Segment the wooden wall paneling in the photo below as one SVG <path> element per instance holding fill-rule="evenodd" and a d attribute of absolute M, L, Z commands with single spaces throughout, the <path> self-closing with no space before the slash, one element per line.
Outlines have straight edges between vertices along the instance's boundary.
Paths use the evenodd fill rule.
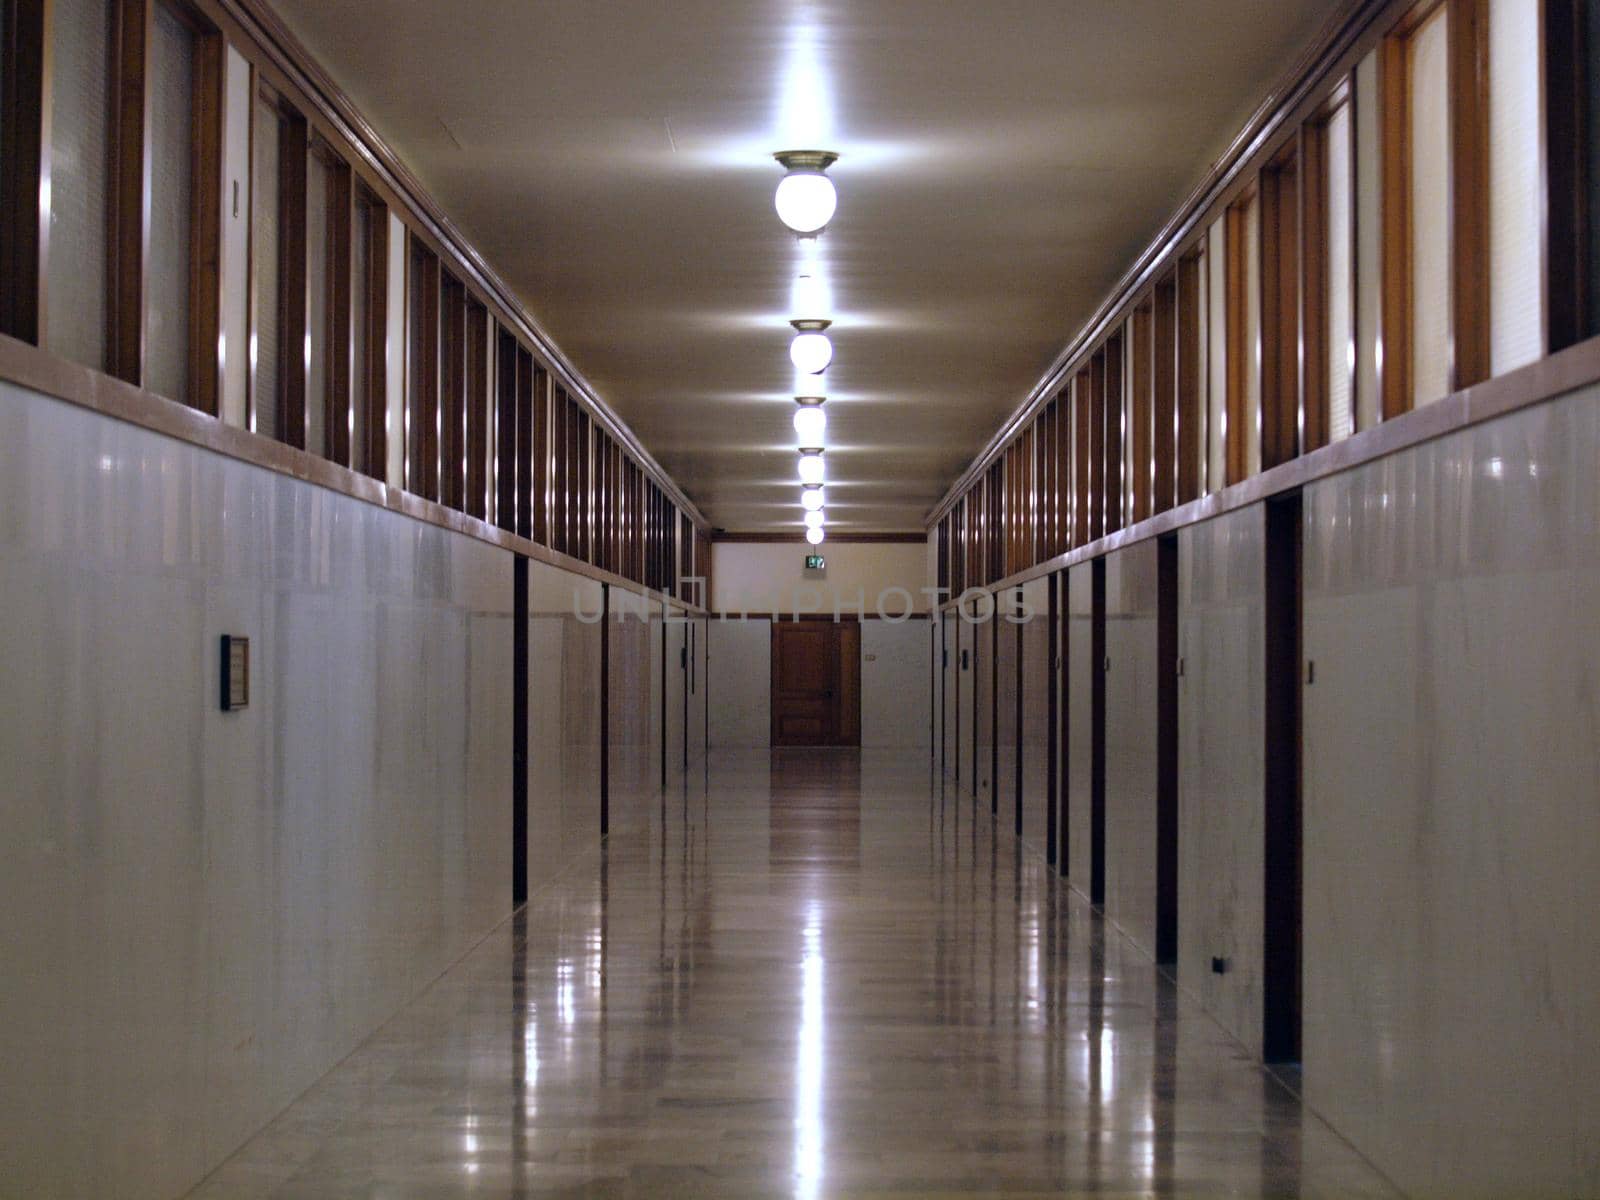
<path fill-rule="evenodd" d="M 1124 410 L 1126 336 L 1120 330 L 1107 341 L 1103 359 L 1104 387 L 1102 404 L 1103 450 L 1103 484 L 1101 494 L 1102 532 L 1106 534 L 1116 532 L 1124 526 L 1124 509 L 1125 433 L 1121 416 Z"/>
<path fill-rule="evenodd" d="M 1449 385 L 1452 392 L 1479 382 L 1490 376 L 1488 25 L 1488 0 L 1448 0 L 1451 197 L 1451 306 L 1452 372 Z"/>
<path fill-rule="evenodd" d="M 1590 47 L 1587 29 L 1587 7 L 1595 0 L 1543 0 L 1545 90 L 1543 108 L 1546 142 L 1547 243 L 1545 256 L 1546 342 L 1552 354 L 1594 334 L 1598 323 L 1589 302 L 1594 281 L 1589 279 L 1591 224 L 1597 214 L 1591 212 L 1591 195 L 1595 182 L 1589 178 L 1588 79 L 1594 54 L 1600 47 Z"/>
<path fill-rule="evenodd" d="M 1177 381 L 1178 369 L 1177 280 L 1175 274 L 1170 274 L 1157 283 L 1153 299 L 1151 336 L 1152 340 L 1151 366 L 1152 482 L 1150 506 L 1146 516 L 1165 511 L 1176 503 L 1175 469 L 1178 427 Z"/>
<path fill-rule="evenodd" d="M 1070 380 L 1058 397 L 1059 417 L 1056 448 L 1058 492 L 1058 535 L 1057 554 L 1065 553 L 1075 545 L 1075 490 L 1073 465 L 1076 445 L 1074 437 L 1075 419 L 1074 383 Z"/>
<path fill-rule="evenodd" d="M 156 0 L 124 0 L 113 6 L 115 26 L 112 66 L 112 163 L 110 177 L 107 331 L 108 373 L 136 386 L 143 386 L 145 267 L 149 241 L 151 174 L 150 154 L 152 98 L 146 74 Z"/>
<path fill-rule="evenodd" d="M 329 207 L 327 225 L 327 281 L 325 346 L 326 362 L 327 453 L 331 461 L 349 467 L 352 462 L 353 403 L 352 390 L 353 335 L 352 322 L 352 226 L 355 199 L 352 173 L 348 163 L 328 146 L 323 149 L 330 168 Z M 220 206 L 220 194 L 215 203 Z"/>
<path fill-rule="evenodd" d="M 366 335 L 364 339 L 366 351 L 363 375 L 365 394 L 355 398 L 354 402 L 363 405 L 364 469 L 368 476 L 380 480 L 387 479 L 388 455 L 387 385 L 388 340 L 389 242 L 388 209 L 364 188 L 357 188 L 357 203 L 366 206 L 366 273 L 364 279 L 356 280 L 355 286 L 365 288 Z"/>
<path fill-rule="evenodd" d="M 405 476 L 407 490 L 430 500 L 438 500 L 439 310 L 439 261 L 418 237 L 410 235 L 407 284 L 406 425 L 407 462 Z"/>
<path fill-rule="evenodd" d="M 1262 172 L 1259 196 L 1261 330 L 1261 465 L 1264 470 L 1294 458 L 1298 454 L 1300 358 L 1300 180 L 1298 143 L 1292 143 Z"/>
<path fill-rule="evenodd" d="M 488 423 L 489 376 L 488 357 L 488 310 L 481 301 L 470 299 L 466 314 L 465 394 L 466 398 L 466 513 L 481 519 L 487 517 L 489 466 L 490 457 Z"/>
<path fill-rule="evenodd" d="M 1300 445 L 1303 453 L 1326 446 L 1330 440 L 1329 381 L 1326 365 L 1329 361 L 1329 289 L 1328 142 L 1325 119 L 1308 122 L 1301 131 L 1298 249 L 1301 271 L 1299 294 L 1299 327 Z"/>
<path fill-rule="evenodd" d="M 577 463 L 578 533 L 577 557 L 592 564 L 595 560 L 594 533 L 594 502 L 591 424 L 588 412 L 579 406 L 574 426 L 575 436 L 574 451 Z"/>
<path fill-rule="evenodd" d="M 518 415 L 517 410 L 517 343 L 512 333 L 497 323 L 495 367 L 496 383 L 496 462 L 495 478 L 496 496 L 496 524 L 500 528 L 513 533 L 517 528 Z"/>
<path fill-rule="evenodd" d="M 438 499 L 446 506 L 461 511 L 465 500 L 466 326 L 466 293 L 462 284 L 447 272 L 442 272 L 440 288 L 440 352 L 439 452 L 440 472 Z"/>
<path fill-rule="evenodd" d="M 1201 314 L 1202 293 L 1200 285 L 1204 263 L 1200 255 L 1192 254 L 1179 259 L 1177 271 L 1176 302 L 1177 306 L 1176 347 L 1176 501 L 1180 504 L 1197 499 L 1201 493 L 1200 462 L 1205 405 L 1202 369 Z"/>
<path fill-rule="evenodd" d="M 1091 465 L 1096 455 L 1097 443 L 1092 431 L 1096 372 L 1091 358 L 1090 366 L 1077 375 L 1074 386 L 1074 457 L 1074 547 L 1085 545 L 1098 536 L 1093 515 Z"/>
<path fill-rule="evenodd" d="M 539 384 L 540 373 L 530 351 L 514 340 L 515 369 L 514 392 L 516 410 L 515 425 L 514 509 L 516 534 L 525 538 L 533 538 L 534 487 L 537 476 L 534 463 L 540 449 L 538 416 L 540 407 Z"/>
<path fill-rule="evenodd" d="M 526 466 L 529 477 L 527 536 L 545 546 L 550 546 L 551 470 L 552 381 L 548 370 L 534 358 L 531 352 L 524 350 L 529 381 L 527 409 L 531 433 Z"/>
<path fill-rule="evenodd" d="M 278 366 L 280 437 L 286 444 L 303 450 L 307 444 L 307 404 L 308 364 L 303 350 L 308 330 L 308 290 L 307 172 L 310 149 L 309 130 L 305 117 L 279 100 L 281 120 L 279 171 L 279 337 L 280 362 Z"/>
<path fill-rule="evenodd" d="M 1230 485 L 1241 481 L 1248 476 L 1247 438 L 1250 434 L 1248 416 L 1249 373 L 1258 370 L 1255 348 L 1248 345 L 1247 313 L 1249 280 L 1247 267 L 1248 207 L 1257 197 L 1253 190 L 1227 209 L 1225 239 L 1226 249 L 1225 282 L 1227 388 L 1225 410 L 1225 482 Z"/>
<path fill-rule="evenodd" d="M 52 57 L 46 29 L 46 0 L 0 0 L 4 5 L 3 55 L 5 66 L 0 75 L 0 199 L 0 333 L 37 345 L 44 343 L 45 285 L 49 235 L 49 211 L 42 198 L 49 195 L 50 167 L 50 131 L 46 91 Z"/>
<path fill-rule="evenodd" d="M 188 404 L 212 417 L 220 414 L 223 362 L 220 340 L 222 297 L 221 238 L 224 39 L 214 25 L 187 5 L 173 8 L 195 32 L 192 89 L 191 168 L 189 228 Z M 335 239 L 336 230 L 330 225 L 331 249 L 348 246 L 348 210 L 334 206 L 334 214 L 345 213 L 344 242 Z M 348 195 L 348 174 L 335 173 L 335 198 Z M 348 327 L 348 297 L 342 311 Z M 347 260 L 330 255 L 330 264 Z M 342 273 L 330 270 L 330 278 Z"/>
<path fill-rule="evenodd" d="M 1130 443 L 1126 461 L 1131 476 L 1128 487 L 1130 523 L 1137 523 L 1151 515 L 1154 466 L 1153 428 L 1154 396 L 1154 312 L 1153 298 L 1136 307 L 1129 324 L 1131 341 L 1129 358 L 1128 403 L 1125 410 L 1130 414 L 1128 434 Z"/>
<path fill-rule="evenodd" d="M 570 403 L 564 387 L 555 386 L 551 403 L 550 460 L 550 485 L 551 507 L 550 548 L 563 553 L 568 552 L 569 543 L 568 530 L 570 464 L 568 449 L 569 443 L 568 431 Z"/>

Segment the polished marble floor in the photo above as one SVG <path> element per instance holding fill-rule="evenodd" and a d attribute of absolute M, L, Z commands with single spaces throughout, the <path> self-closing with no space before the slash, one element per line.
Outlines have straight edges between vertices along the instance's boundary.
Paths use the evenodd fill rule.
<path fill-rule="evenodd" d="M 232 1158 L 193 1194 L 207 1200 L 304 1197 L 689 1197 L 1392 1196 L 1382 1179 L 1014 838 L 928 769 L 922 754 L 784 751 L 721 755 L 543 888 L 520 911 Z"/>

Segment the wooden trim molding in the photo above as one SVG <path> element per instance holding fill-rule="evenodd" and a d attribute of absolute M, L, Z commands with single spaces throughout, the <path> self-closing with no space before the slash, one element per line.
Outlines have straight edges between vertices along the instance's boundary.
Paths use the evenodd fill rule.
<path fill-rule="evenodd" d="M 482 520 L 402 490 L 313 453 L 221 421 L 188 406 L 60 358 L 18 339 L 0 334 L 0 380 L 254 466 L 261 467 L 480 541 L 562 570 L 617 587 L 695 615 L 705 615 L 706 609 L 558 552 Z"/>
<path fill-rule="evenodd" d="M 1430 441 L 1556 399 L 1583 388 L 1600 385 L 1600 337 L 1595 337 L 1505 374 L 1494 377 L 1338 441 L 1116 533 L 1100 538 L 986 586 L 969 579 L 966 586 L 994 593 L 1100 557 L 1108 553 L 1303 488 L 1322 479 L 1369 464 Z M 957 606 L 953 598 L 940 604 L 941 611 Z"/>

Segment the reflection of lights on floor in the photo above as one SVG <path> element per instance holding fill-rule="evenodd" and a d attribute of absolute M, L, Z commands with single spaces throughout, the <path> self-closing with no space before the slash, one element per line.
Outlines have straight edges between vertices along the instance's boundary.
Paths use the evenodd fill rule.
<path fill-rule="evenodd" d="M 822 1087 L 824 1067 L 824 963 L 821 941 L 821 929 L 817 909 L 813 906 L 805 929 L 802 963 L 802 1007 L 798 1046 L 795 1130 L 795 1168 L 798 1184 L 796 1196 L 810 1198 L 819 1194 L 823 1165 Z"/>

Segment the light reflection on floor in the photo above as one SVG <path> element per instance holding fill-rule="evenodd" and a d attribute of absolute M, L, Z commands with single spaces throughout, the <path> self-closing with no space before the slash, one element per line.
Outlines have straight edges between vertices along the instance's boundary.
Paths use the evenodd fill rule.
<path fill-rule="evenodd" d="M 614 810 L 611 842 L 572 866 L 226 1164 L 194 1194 L 214 1198 L 506 1196 L 777 1197 L 1156 1195 L 1391 1196 L 1361 1159 L 1258 1068 L 1239 1047 L 969 798 L 931 777 L 922 756 L 802 751 L 721 756 L 629 824 Z"/>

